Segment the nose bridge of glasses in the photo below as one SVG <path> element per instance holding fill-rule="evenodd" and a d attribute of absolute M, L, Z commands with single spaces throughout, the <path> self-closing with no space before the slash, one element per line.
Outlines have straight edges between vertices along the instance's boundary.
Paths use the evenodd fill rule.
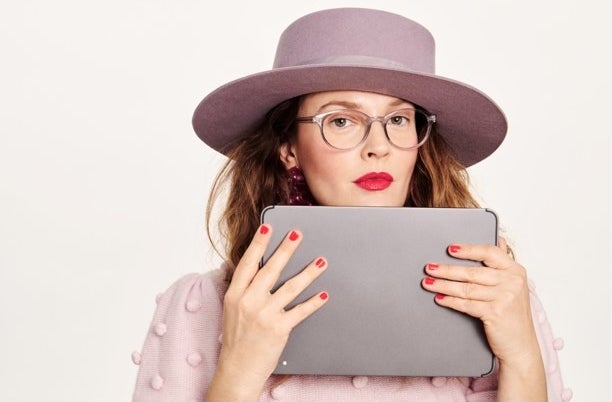
<path fill-rule="evenodd" d="M 381 116 L 367 116 L 366 122 L 367 124 L 364 128 L 364 136 L 362 142 L 374 142 L 382 140 L 381 144 L 387 145 L 391 143 L 391 139 L 389 137 L 386 126 L 386 118 Z M 374 124 L 377 122 L 381 124 L 378 125 Z"/>
<path fill-rule="evenodd" d="M 376 125 L 374 123 L 378 122 L 381 130 L 384 135 L 389 139 L 387 131 L 386 122 L 387 124 L 387 118 L 383 116 L 368 116 L 367 120 L 366 135 L 369 135 L 370 133 Z"/>

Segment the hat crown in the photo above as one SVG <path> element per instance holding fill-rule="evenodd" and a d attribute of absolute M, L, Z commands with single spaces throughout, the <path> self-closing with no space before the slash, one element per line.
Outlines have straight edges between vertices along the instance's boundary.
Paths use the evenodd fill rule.
<path fill-rule="evenodd" d="M 319 11 L 305 16 L 295 21 L 284 31 L 279 40 L 273 68 L 281 68 L 307 65 L 344 64 L 353 64 L 377 67 L 394 68 L 430 74 L 435 74 L 435 45 L 433 37 L 427 29 L 416 22 L 402 16 L 384 11 L 359 8 L 343 8 Z"/>
<path fill-rule="evenodd" d="M 213 149 L 228 155 L 239 141 L 258 127 L 272 108 L 287 100 L 310 93 L 347 90 L 373 92 L 406 100 L 436 114 L 436 131 L 447 143 L 463 166 L 470 166 L 491 154 L 503 141 L 507 128 L 505 116 L 499 107 L 485 94 L 470 85 L 435 75 L 435 44 L 431 33 L 418 23 L 402 16 L 384 11 L 360 8 L 343 8 L 319 11 L 305 16 L 292 23 L 284 32 L 279 40 L 275 61 L 272 69 L 237 79 L 218 88 L 203 99 L 194 112 L 193 125 L 198 136 Z M 231 119 L 227 119 L 227 110 L 240 110 L 240 114 Z"/>

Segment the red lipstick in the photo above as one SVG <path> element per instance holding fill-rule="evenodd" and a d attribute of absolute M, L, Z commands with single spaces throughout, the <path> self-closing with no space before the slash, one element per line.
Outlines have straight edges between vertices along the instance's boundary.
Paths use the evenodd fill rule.
<path fill-rule="evenodd" d="M 389 174 L 385 172 L 370 172 L 360 177 L 354 181 L 355 184 L 364 189 L 368 191 L 380 191 L 385 189 L 390 186 L 393 181 L 393 177 Z"/>

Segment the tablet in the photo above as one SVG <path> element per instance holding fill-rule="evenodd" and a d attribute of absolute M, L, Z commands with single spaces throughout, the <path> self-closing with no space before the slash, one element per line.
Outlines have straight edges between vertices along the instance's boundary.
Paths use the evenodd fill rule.
<path fill-rule="evenodd" d="M 497 215 L 489 209 L 460 208 L 331 207 L 317 206 L 271 206 L 262 211 L 261 221 L 273 227 L 272 239 L 262 260 L 264 264 L 290 229 L 299 229 L 303 235 L 302 242 L 283 271 L 274 289 L 299 272 L 316 257 L 325 256 L 329 267 L 287 309 L 324 290 L 328 292 L 330 298 L 324 306 L 293 329 L 276 369 L 275 374 L 409 376 L 484 376 L 492 371 L 494 358 L 486 340 L 481 320 L 438 305 L 434 301 L 434 294 L 423 289 L 420 283 L 425 275 L 424 268 L 428 261 L 466 265 L 475 263 L 453 258 L 447 253 L 447 246 L 454 243 L 497 244 Z"/>

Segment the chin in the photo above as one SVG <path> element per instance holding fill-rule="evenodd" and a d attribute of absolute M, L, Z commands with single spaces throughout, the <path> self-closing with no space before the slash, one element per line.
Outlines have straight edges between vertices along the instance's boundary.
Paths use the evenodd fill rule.
<path fill-rule="evenodd" d="M 387 196 L 382 197 L 378 196 L 376 197 L 352 197 L 348 199 L 342 200 L 333 200 L 329 203 L 322 204 L 320 205 L 335 206 L 354 206 L 377 207 L 400 207 L 404 206 L 405 200 L 395 199 L 391 199 Z"/>

